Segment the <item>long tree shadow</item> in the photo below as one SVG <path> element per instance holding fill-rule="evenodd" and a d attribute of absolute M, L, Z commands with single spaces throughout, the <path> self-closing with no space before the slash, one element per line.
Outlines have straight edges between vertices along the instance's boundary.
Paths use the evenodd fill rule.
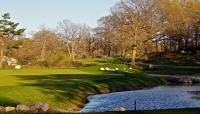
<path fill-rule="evenodd" d="M 45 95 L 54 96 L 54 101 L 58 102 L 59 103 L 68 103 L 68 109 L 71 105 L 81 107 L 79 106 L 83 106 L 83 104 L 87 95 L 89 95 L 99 93 L 103 93 L 113 91 L 129 90 L 134 89 L 138 89 L 147 86 L 154 86 L 155 84 L 159 85 L 162 81 L 155 79 L 157 78 L 138 76 L 133 76 L 133 74 L 126 74 L 120 75 L 111 74 L 107 75 L 101 75 L 81 74 L 59 74 L 37 75 L 16 75 L 16 77 L 24 82 L 20 84 L 22 85 L 20 86 L 26 86 L 42 88 L 39 90 L 42 91 Z"/>
<path fill-rule="evenodd" d="M 63 103 L 68 102 L 69 104 L 73 104 L 81 107 L 84 96 L 89 95 L 95 93 L 101 93 L 101 90 L 105 89 L 107 85 L 102 84 L 97 81 L 102 80 L 104 80 L 109 78 L 116 77 L 116 75 L 103 76 L 99 75 L 79 74 L 50 74 L 48 75 L 42 75 L 38 76 L 34 75 L 17 75 L 16 77 L 21 80 L 25 83 L 21 83 L 21 86 L 29 86 L 42 88 L 42 92 L 47 95 L 54 95 L 55 98 L 57 102 L 61 102 Z"/>
<path fill-rule="evenodd" d="M 12 99 L 4 97 L 0 97 L 0 106 L 15 106 L 19 104 L 19 102 L 15 101 Z"/>

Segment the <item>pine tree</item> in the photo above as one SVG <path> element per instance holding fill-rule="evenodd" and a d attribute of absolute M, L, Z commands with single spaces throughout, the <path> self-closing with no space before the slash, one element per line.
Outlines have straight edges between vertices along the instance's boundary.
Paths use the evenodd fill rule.
<path fill-rule="evenodd" d="M 8 46 L 8 41 L 12 40 L 17 36 L 22 34 L 25 30 L 24 28 L 19 29 L 17 28 L 19 24 L 20 23 L 16 23 L 12 21 L 11 22 L 11 17 L 9 13 L 4 13 L 6 14 L 3 14 L 0 20 L 0 35 L 1 33 L 0 38 L 0 49 L 1 47 L 0 52 L 0 68 L 4 67 L 3 66 L 3 65 L 4 49 L 5 51 L 7 44 Z"/>

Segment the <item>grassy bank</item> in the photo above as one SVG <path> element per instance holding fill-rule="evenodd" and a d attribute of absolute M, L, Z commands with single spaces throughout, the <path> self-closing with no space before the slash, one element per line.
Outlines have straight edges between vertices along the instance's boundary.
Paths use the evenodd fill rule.
<path fill-rule="evenodd" d="M 165 81 L 159 78 L 146 77 L 141 71 L 137 70 L 129 70 L 126 72 L 120 69 L 127 68 L 129 67 L 125 65 L 120 63 L 108 63 L 105 61 L 100 60 L 96 61 L 85 63 L 85 67 L 80 68 L 76 69 L 32 69 L 12 70 L 8 69 L 0 70 L 0 105 L 5 106 L 15 106 L 18 104 L 29 104 L 33 102 L 47 102 L 51 108 L 56 108 L 67 109 L 71 110 L 80 108 L 85 102 L 87 96 L 92 94 L 113 92 L 118 91 L 131 90 L 150 87 L 167 83 Z M 108 67 L 113 68 L 118 67 L 120 70 L 117 72 L 113 72 L 99 71 L 100 67 Z"/>

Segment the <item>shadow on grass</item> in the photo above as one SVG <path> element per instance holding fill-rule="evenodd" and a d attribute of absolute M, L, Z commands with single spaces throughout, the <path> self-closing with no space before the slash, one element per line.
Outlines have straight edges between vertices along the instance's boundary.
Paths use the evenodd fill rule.
<path fill-rule="evenodd" d="M 127 61 L 126 60 L 118 59 L 113 59 L 109 60 L 95 60 L 95 62 L 102 63 L 106 63 L 109 64 L 107 63 L 112 64 L 110 63 L 115 64 L 127 64 Z"/>
<path fill-rule="evenodd" d="M 100 65 L 96 64 L 88 64 L 90 63 L 86 64 L 82 67 L 98 67 Z"/>
<path fill-rule="evenodd" d="M 7 98 L 3 97 L 0 97 L 0 106 L 15 106 L 19 104 L 19 102 L 15 101 L 12 99 Z"/>
<path fill-rule="evenodd" d="M 152 69 L 146 68 L 143 70 L 144 72 L 156 74 L 160 74 L 175 75 L 199 75 L 200 73 L 200 67 L 198 68 L 177 68 L 179 67 L 175 68 L 176 67 L 159 66 L 160 67 L 156 67 Z"/>
<path fill-rule="evenodd" d="M 18 79 L 23 80 L 28 83 L 22 83 L 21 85 L 24 86 L 30 86 L 42 88 L 42 92 L 47 95 L 54 95 L 56 101 L 59 102 L 63 103 L 72 104 L 80 107 L 81 106 L 83 105 L 85 96 L 96 93 L 102 93 L 103 90 L 107 88 L 107 85 L 101 84 L 97 82 L 100 80 L 106 80 L 112 77 L 115 77 L 115 75 L 103 76 L 99 75 L 73 74 L 51 74 L 47 75 L 42 75 L 38 76 L 34 75 L 20 75 L 16 76 Z M 29 82 L 33 81 L 33 83 L 29 83 Z"/>
<path fill-rule="evenodd" d="M 41 91 L 46 95 L 52 95 L 56 98 L 55 99 L 54 101 L 67 104 L 69 109 L 71 105 L 79 107 L 83 106 L 86 96 L 93 94 L 101 93 L 105 93 L 114 91 L 130 90 L 137 89 L 145 87 L 153 86 L 163 84 L 163 81 L 157 78 L 148 77 L 140 76 L 133 76 L 133 74 L 115 75 L 100 75 L 80 74 L 51 74 L 47 75 L 42 75 L 38 76 L 34 75 L 17 75 L 16 77 L 21 80 L 25 83 L 21 83 L 21 86 L 29 86 L 42 88 Z"/>

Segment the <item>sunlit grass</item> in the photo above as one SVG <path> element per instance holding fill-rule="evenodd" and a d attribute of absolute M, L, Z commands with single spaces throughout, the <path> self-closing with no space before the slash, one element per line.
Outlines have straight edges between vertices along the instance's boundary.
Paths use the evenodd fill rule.
<path fill-rule="evenodd" d="M 0 70 L 0 105 L 7 106 L 7 105 L 14 106 L 18 104 L 29 104 L 33 102 L 44 102 L 49 103 L 51 108 L 73 109 L 77 109 L 85 103 L 86 97 L 88 95 L 99 93 L 104 93 L 117 91 L 138 89 L 146 87 L 150 87 L 162 84 L 166 84 L 164 80 L 157 78 L 146 77 L 143 73 L 136 69 L 127 71 L 130 73 L 124 72 L 123 68 L 128 68 L 128 66 L 124 64 L 114 63 L 108 62 L 108 63 L 103 60 L 105 62 L 97 61 L 95 59 L 96 64 L 93 63 L 89 64 L 89 63 L 84 67 L 76 69 L 28 69 L 16 70 L 10 69 Z M 102 67 L 108 67 L 112 68 L 119 67 L 120 70 L 117 72 L 112 72 L 102 71 L 98 70 Z"/>

